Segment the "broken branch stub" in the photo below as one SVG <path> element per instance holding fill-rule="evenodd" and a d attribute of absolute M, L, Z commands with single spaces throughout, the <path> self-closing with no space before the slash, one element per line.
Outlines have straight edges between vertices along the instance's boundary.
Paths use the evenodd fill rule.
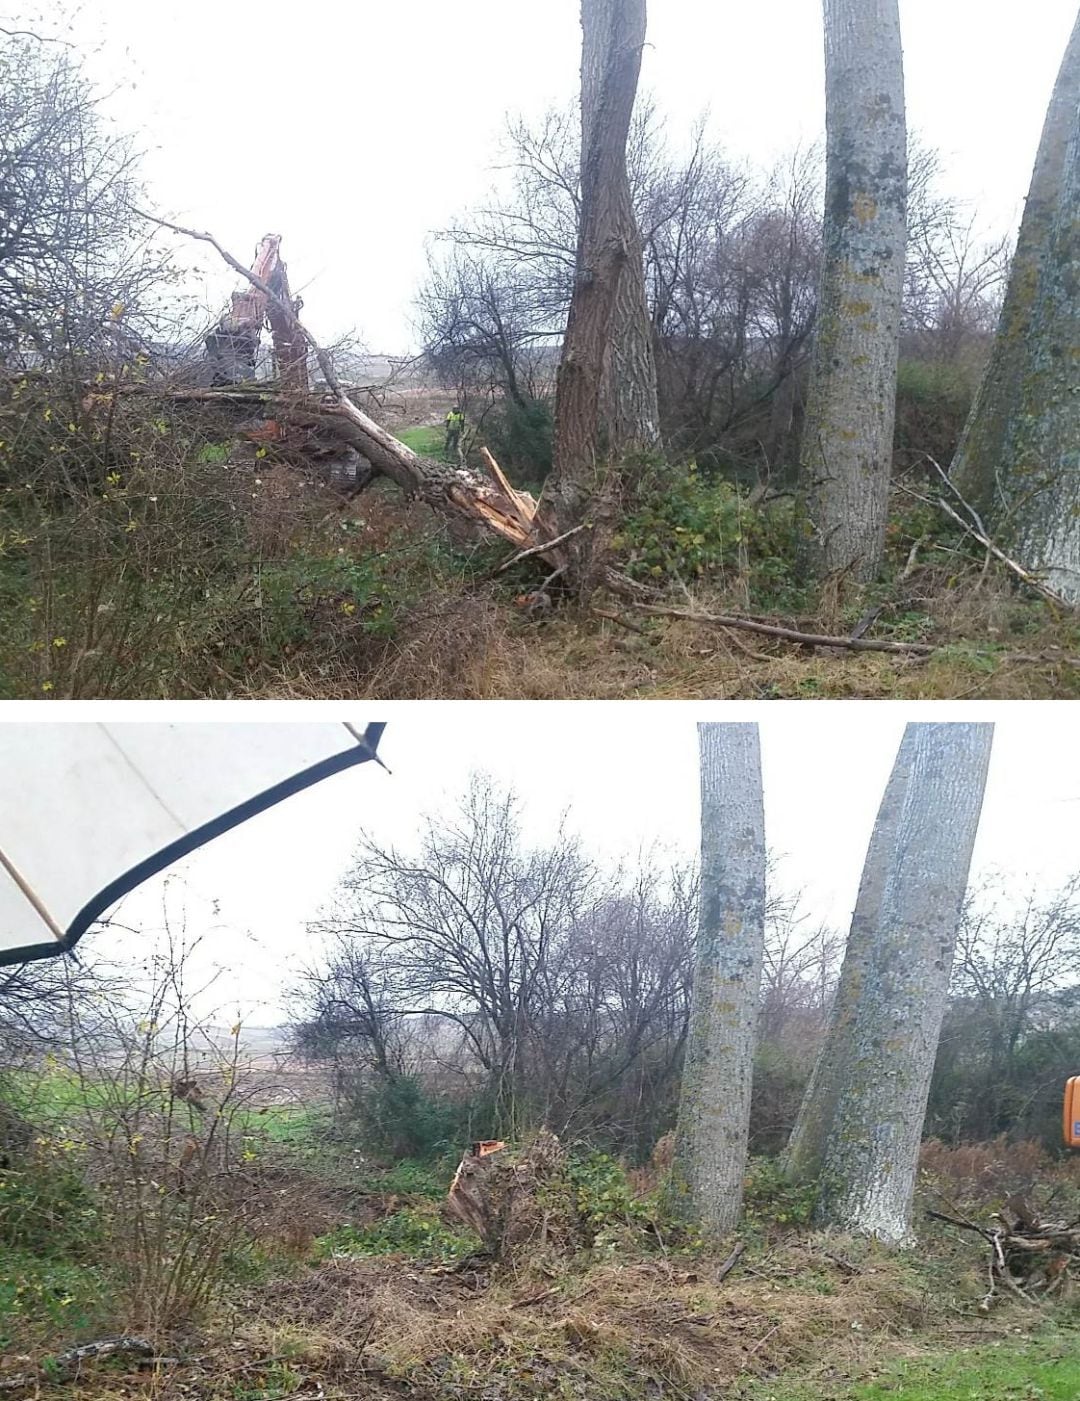
<path fill-rule="evenodd" d="M 477 1235 L 490 1255 L 499 1262 L 519 1257 L 523 1251 L 552 1247 L 566 1249 L 576 1243 L 581 1229 L 571 1205 L 558 1187 L 565 1177 L 566 1153 L 555 1135 L 543 1128 L 526 1148 L 515 1152 L 501 1142 L 474 1143 L 464 1154 L 451 1185 L 447 1208 Z"/>

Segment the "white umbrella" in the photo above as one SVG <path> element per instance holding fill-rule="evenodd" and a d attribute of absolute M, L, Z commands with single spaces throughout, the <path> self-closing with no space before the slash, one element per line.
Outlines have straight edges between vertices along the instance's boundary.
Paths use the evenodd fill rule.
<path fill-rule="evenodd" d="M 198 847 L 280 801 L 336 773 L 374 758 L 384 725 L 372 724 L 362 731 L 342 723 L 44 723 L 0 723 L 0 966 L 53 956 L 71 949 L 84 932 L 129 890 Z"/>

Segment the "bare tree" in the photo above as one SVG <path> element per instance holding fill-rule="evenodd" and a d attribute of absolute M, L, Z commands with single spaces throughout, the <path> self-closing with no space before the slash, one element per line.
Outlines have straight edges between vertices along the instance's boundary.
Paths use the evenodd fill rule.
<path fill-rule="evenodd" d="M 802 493 L 809 522 L 804 557 L 814 577 L 850 572 L 860 582 L 876 578 L 883 556 L 892 449 L 904 266 L 907 166 L 904 82 L 898 0 L 824 0 L 826 55 L 827 155 L 823 272 L 815 336 L 812 376 L 801 454 Z"/>
<path fill-rule="evenodd" d="M 154 250 L 153 238 L 134 234 L 133 208 L 138 203 L 137 156 L 130 140 L 114 132 L 100 110 L 99 99 L 69 48 L 43 44 L 31 36 L 17 35 L 0 40 L 0 355 L 6 363 L 63 368 L 87 382 L 87 356 L 110 362 L 131 358 L 172 314 L 160 295 L 168 280 L 167 257 Z"/>
<path fill-rule="evenodd" d="M 299 1040 L 306 1052 L 334 1064 L 344 1103 L 360 1106 L 374 1085 L 410 1080 L 475 1104 L 484 1130 L 510 1132 L 545 1121 L 558 1132 L 591 1133 L 643 1158 L 671 1122 L 688 1017 L 692 929 L 698 894 L 695 872 L 664 868 L 646 853 L 632 866 L 603 871 L 564 833 L 537 847 L 524 842 L 515 798 L 477 778 L 454 816 L 430 820 L 417 853 L 389 850 L 366 841 L 318 931 L 330 935 L 330 948 L 307 979 Z"/>
<path fill-rule="evenodd" d="M 987 884 L 970 897 L 959 932 L 948 1015 L 935 1072 L 931 1101 L 935 1132 L 947 1137 L 988 1139 L 1006 1131 L 1016 1135 L 1042 1131 L 1047 1117 L 1056 1118 L 1060 1110 L 1060 1086 L 1074 1062 L 1078 1025 L 1076 1017 L 1077 966 L 1080 959 L 1080 879 L 1074 877 L 1049 894 L 1036 887 L 1018 897 L 1001 879 Z"/>
<path fill-rule="evenodd" d="M 766 855 L 759 737 L 756 724 L 705 723 L 698 726 L 701 761 L 701 898 L 690 1027 L 683 1076 L 671 1195 L 675 1208 L 697 1219 L 710 1234 L 720 1234 L 736 1225 L 740 1212 L 749 1133 L 752 1077 L 764 937 Z"/>
<path fill-rule="evenodd" d="M 820 1165 L 819 1220 L 860 1230 L 893 1245 L 907 1241 L 919 1147 L 971 859 L 982 803 L 993 733 L 989 724 L 908 724 L 871 839 L 829 1036 L 807 1095 L 807 1106 L 788 1162 L 804 1170 Z"/>
<path fill-rule="evenodd" d="M 580 526 L 589 516 L 592 528 L 574 541 L 580 587 L 587 591 L 598 582 L 595 564 L 604 554 L 603 497 L 612 490 L 608 476 L 631 451 L 657 445 L 659 432 L 655 363 L 645 293 L 641 246 L 627 171 L 627 146 L 646 29 L 646 0 L 582 0 L 583 51 L 581 77 L 582 142 L 580 215 L 574 286 L 557 382 L 553 476 L 549 484 L 548 504 L 561 530 Z"/>

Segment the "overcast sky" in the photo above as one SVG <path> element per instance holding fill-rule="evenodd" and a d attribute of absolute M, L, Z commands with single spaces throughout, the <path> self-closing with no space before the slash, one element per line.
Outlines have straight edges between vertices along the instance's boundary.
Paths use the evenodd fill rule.
<path fill-rule="evenodd" d="M 507 113 L 533 114 L 575 98 L 579 55 L 578 0 L 358 0 L 301 4 L 273 0 L 89 0 L 74 26 L 119 120 L 140 134 L 154 203 L 181 221 L 212 228 L 238 255 L 248 255 L 263 232 L 280 232 L 294 287 L 303 286 L 310 328 L 326 342 L 355 327 L 374 352 L 398 353 L 412 344 L 411 297 L 424 268 L 424 239 L 481 199 L 491 185 Z M 988 229 L 1002 233 L 1016 226 L 1050 92 L 1076 12 L 1076 0 L 901 0 L 911 127 L 942 152 L 952 191 L 976 205 Z M 714 0 L 651 0 L 642 82 L 667 117 L 666 134 L 677 147 L 703 111 L 732 157 L 765 166 L 820 135 L 823 123 L 821 8 L 817 0 L 773 0 L 721 4 Z M 215 272 L 212 297 L 228 289 L 228 279 Z"/>
<path fill-rule="evenodd" d="M 1005 878 L 1003 900 L 1021 899 L 1033 881 L 1051 890 L 1080 868 L 1080 714 L 1068 703 L 900 705 L 802 702 L 770 705 L 662 703 L 442 704 L 385 707 L 319 707 L 318 718 L 390 719 L 380 751 L 391 773 L 367 764 L 322 783 L 215 841 L 181 865 L 168 898 L 174 918 L 186 912 L 189 936 L 204 933 L 206 950 L 226 969 L 213 991 L 214 1006 L 230 1017 L 237 1005 L 250 1024 L 271 1024 L 282 1018 L 295 972 L 313 953 L 304 922 L 317 914 L 349 860 L 359 829 L 407 847 L 415 841 L 420 814 L 444 809 L 462 789 L 471 771 L 481 768 L 519 789 L 529 836 L 542 841 L 564 809 L 590 849 L 611 861 L 657 844 L 676 856 L 694 856 L 699 839 L 696 723 L 701 718 L 759 721 L 763 752 L 767 837 L 771 849 L 783 856 L 783 884 L 804 891 L 807 915 L 846 932 L 871 827 L 906 720 L 995 719 L 997 726 L 986 801 L 975 853 L 973 880 L 995 873 Z M 160 925 L 165 875 L 155 878 L 123 904 L 122 921 L 149 932 Z M 128 959 L 144 948 L 143 939 L 124 934 L 96 940 L 97 947 Z M 260 719 L 297 718 L 297 704 L 259 702 Z M 253 711 L 231 703 L 225 712 L 200 708 L 199 719 L 234 718 Z M 104 718 L 81 703 L 78 719 Z"/>

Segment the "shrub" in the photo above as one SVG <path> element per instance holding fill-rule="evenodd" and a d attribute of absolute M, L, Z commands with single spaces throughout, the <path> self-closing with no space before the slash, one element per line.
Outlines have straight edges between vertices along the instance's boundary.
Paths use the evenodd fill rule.
<path fill-rule="evenodd" d="M 948 467 L 967 419 L 973 399 L 977 377 L 971 369 L 956 364 L 905 359 L 900 362 L 897 385 L 897 406 L 894 460 L 899 469 L 909 467 L 929 454 L 944 467 Z"/>
<path fill-rule="evenodd" d="M 96 1203 L 80 1172 L 68 1159 L 68 1150 L 60 1145 L 56 1150 L 60 1161 L 50 1160 L 43 1145 L 40 1151 L 27 1157 L 19 1168 L 12 1167 L 0 1168 L 0 1243 L 9 1248 L 31 1250 L 43 1256 L 64 1256 L 74 1258 L 83 1255 L 97 1222 Z"/>
<path fill-rule="evenodd" d="M 364 1145 L 376 1154 L 393 1159 L 428 1159 L 445 1153 L 468 1136 L 465 1127 L 467 1107 L 433 1097 L 426 1092 L 418 1077 L 399 1076 L 392 1079 L 383 1079 L 354 1091 L 350 1106 Z"/>
<path fill-rule="evenodd" d="M 816 1182 L 793 1184 L 784 1177 L 777 1160 L 766 1158 L 751 1158 L 744 1181 L 744 1212 L 748 1224 L 763 1226 L 804 1226 L 809 1223 L 818 1197 L 818 1186 Z"/>
<path fill-rule="evenodd" d="M 1046 1173 L 1049 1163 L 1048 1154 L 1040 1143 L 1030 1140 L 1011 1141 L 1003 1134 L 987 1142 L 949 1146 L 937 1139 L 929 1139 L 923 1143 L 920 1156 L 920 1167 L 930 1182 L 962 1201 L 986 1203 L 1022 1189 Z"/>
<path fill-rule="evenodd" d="M 663 467 L 650 474 L 613 544 L 625 557 L 628 574 L 643 580 L 705 580 L 725 588 L 740 582 L 753 595 L 780 596 L 793 588 L 793 564 L 796 552 L 794 512 L 788 502 L 774 503 L 767 508 L 750 505 L 747 495 L 732 483 L 721 480 L 706 482 L 693 466 L 683 469 Z"/>
<path fill-rule="evenodd" d="M 585 1228 L 586 1244 L 595 1245 L 611 1234 L 623 1232 L 627 1227 L 639 1229 L 651 1222 L 652 1214 L 647 1204 L 636 1194 L 624 1169 L 615 1159 L 601 1152 L 579 1150 L 568 1155 L 566 1162 L 566 1179 L 573 1193 L 576 1210 Z"/>

